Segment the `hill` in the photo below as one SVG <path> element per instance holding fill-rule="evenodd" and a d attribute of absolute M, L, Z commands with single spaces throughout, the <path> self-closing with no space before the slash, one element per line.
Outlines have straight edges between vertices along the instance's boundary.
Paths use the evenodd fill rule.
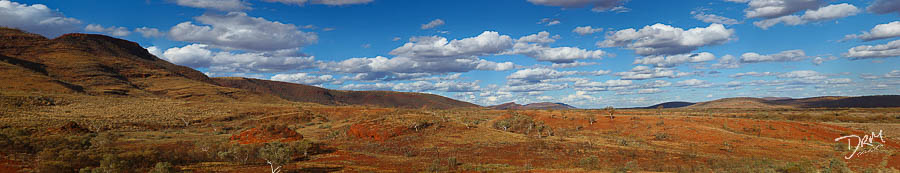
<path fill-rule="evenodd" d="M 835 96 L 828 96 L 793 99 L 769 99 L 745 97 L 733 98 L 727 98 L 698 103 L 685 108 L 866 108 L 889 107 L 900 107 L 900 95 L 880 95 L 878 96 L 859 96 L 855 97 Z"/>
<path fill-rule="evenodd" d="M 654 105 L 646 107 L 635 107 L 638 109 L 655 109 L 659 107 L 659 106 L 663 106 L 663 108 L 677 108 L 689 106 L 693 105 L 696 103 L 686 102 L 675 101 L 673 102 L 667 102 Z"/>
<path fill-rule="evenodd" d="M 508 102 L 510 103 L 505 103 L 497 105 L 489 106 L 488 107 L 488 108 L 498 110 L 514 110 L 525 109 L 524 106 L 525 105 L 518 104 L 514 102 Z"/>
<path fill-rule="evenodd" d="M 797 99 L 780 100 L 774 101 L 771 103 L 794 105 L 800 108 L 840 108 L 844 107 L 863 108 L 892 107 L 900 107 L 900 95 L 876 95 L 874 96 L 861 96 L 853 97 L 831 96 L 817 97 Z"/>
<path fill-rule="evenodd" d="M 501 105 L 488 106 L 488 108 L 499 110 L 510 110 L 533 109 L 552 109 L 556 110 L 571 109 L 577 109 L 576 107 L 562 103 L 543 102 L 537 103 L 533 103 L 524 105 L 518 104 L 514 102 L 508 102 L 510 103 L 499 104 Z"/>
<path fill-rule="evenodd" d="M 242 90 L 218 86 L 204 74 L 191 68 L 172 64 L 151 54 L 137 43 L 102 35 L 90 34 L 66 34 L 54 39 L 48 39 L 40 35 L 28 33 L 16 29 L 0 28 L 0 67 L 0 83 L 5 83 L 0 88 L 7 91 L 35 92 L 48 94 L 57 93 L 82 94 L 100 96 L 157 97 L 187 100 L 218 101 L 233 101 L 276 102 L 282 100 L 275 97 L 265 96 Z"/>
<path fill-rule="evenodd" d="M 726 98 L 710 101 L 704 102 L 700 102 L 690 106 L 684 108 L 749 108 L 758 109 L 781 108 L 791 108 L 791 106 L 781 105 L 769 103 L 767 100 L 759 98 L 747 97 L 738 97 L 734 98 Z"/>
<path fill-rule="evenodd" d="M 442 109 L 462 107 L 480 107 L 471 103 L 460 101 L 437 95 L 432 94 L 405 92 L 381 91 L 353 91 L 333 90 L 307 85 L 276 81 L 236 77 L 221 77 L 219 78 L 212 78 L 218 85 L 261 93 L 273 95 L 287 100 L 301 102 L 310 102 L 328 105 L 370 105 L 384 107 L 419 108 L 425 107 L 430 108 Z"/>

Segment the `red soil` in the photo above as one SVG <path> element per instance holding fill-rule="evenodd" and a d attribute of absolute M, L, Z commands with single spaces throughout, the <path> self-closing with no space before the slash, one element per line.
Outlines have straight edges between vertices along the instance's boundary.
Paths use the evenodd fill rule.
<path fill-rule="evenodd" d="M 269 129 L 271 130 L 257 128 L 253 128 L 242 132 L 238 134 L 232 135 L 231 140 L 241 144 L 246 144 L 265 143 L 277 141 L 280 142 L 288 142 L 297 141 L 303 139 L 303 136 L 290 129 L 286 128 L 281 128 Z"/>
<path fill-rule="evenodd" d="M 357 137 L 358 138 L 376 141 L 383 141 L 387 139 L 401 135 L 408 128 L 402 127 L 393 127 L 382 125 L 377 124 L 373 122 L 368 122 L 364 123 L 352 124 L 347 132 L 349 136 Z"/>
<path fill-rule="evenodd" d="M 23 164 L 20 162 L 19 162 L 12 160 L 7 159 L 5 155 L 0 155 L 0 172 L 4 172 L 4 173 L 8 172 L 12 173 L 13 172 L 18 172 L 23 168 Z"/>

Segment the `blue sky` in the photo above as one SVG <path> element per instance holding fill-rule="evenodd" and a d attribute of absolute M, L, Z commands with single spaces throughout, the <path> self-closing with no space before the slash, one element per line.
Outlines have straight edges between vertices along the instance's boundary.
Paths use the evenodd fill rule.
<path fill-rule="evenodd" d="M 128 1 L 0 1 L 0 25 L 17 28 L 51 37 L 70 32 L 99 33 L 137 42 L 161 58 L 202 71 L 211 76 L 240 76 L 307 84 L 342 90 L 389 90 L 433 93 L 482 105 L 506 103 L 562 102 L 584 108 L 644 106 L 667 101 L 704 101 L 728 97 L 806 97 L 832 95 L 856 96 L 900 93 L 900 69 L 897 65 L 900 52 L 900 2 L 891 0 L 712 0 L 700 1 L 596 0 L 401 1 L 397 0 L 164 0 Z"/>

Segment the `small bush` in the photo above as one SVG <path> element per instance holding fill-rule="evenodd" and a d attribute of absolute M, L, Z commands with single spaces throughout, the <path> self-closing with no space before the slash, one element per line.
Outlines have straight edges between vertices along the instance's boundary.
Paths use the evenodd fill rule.
<path fill-rule="evenodd" d="M 582 168 L 586 170 L 593 170 L 598 169 L 600 168 L 599 163 L 599 158 L 596 156 L 589 156 L 587 157 L 586 157 L 579 159 L 576 165 L 578 167 Z"/>
<path fill-rule="evenodd" d="M 159 162 L 155 164 L 155 167 L 148 173 L 172 173 L 177 172 L 177 170 L 171 163 L 167 162 Z"/>
<path fill-rule="evenodd" d="M 657 140 L 665 140 L 669 138 L 669 135 L 666 133 L 658 133 L 654 134 L 654 139 Z"/>
<path fill-rule="evenodd" d="M 816 168 L 815 167 L 811 162 L 805 161 L 803 162 L 791 162 L 780 168 L 776 169 L 777 172 L 790 173 L 802 173 L 813 172 L 817 172 Z"/>
<path fill-rule="evenodd" d="M 284 165 L 292 160 L 292 156 L 294 152 L 293 148 L 286 144 L 279 142 L 273 142 L 271 143 L 266 143 L 263 147 L 259 149 L 258 156 L 263 159 L 268 163 L 277 166 Z"/>
<path fill-rule="evenodd" d="M 847 173 L 852 172 L 844 161 L 842 161 L 842 159 L 831 158 L 833 159 L 830 159 L 829 164 L 821 171 L 824 173 Z"/>
<path fill-rule="evenodd" d="M 233 144 L 229 146 L 224 150 L 217 153 L 218 159 L 229 161 L 236 163 L 245 164 L 249 161 L 255 160 L 257 159 L 256 154 L 258 149 L 258 145 L 248 144 L 244 145 L 240 144 Z"/>
<path fill-rule="evenodd" d="M 539 133 L 544 130 L 548 130 L 547 135 L 552 134 L 548 131 L 551 129 L 545 127 L 542 123 L 534 121 L 532 117 L 518 114 L 513 114 L 513 116 L 497 121 L 493 124 L 493 128 L 505 131 L 517 133 L 528 134 L 536 130 Z"/>

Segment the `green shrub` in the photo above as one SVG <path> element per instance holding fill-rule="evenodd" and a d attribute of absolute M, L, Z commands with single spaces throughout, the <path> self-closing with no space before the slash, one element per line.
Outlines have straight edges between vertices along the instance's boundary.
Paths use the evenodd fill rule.
<path fill-rule="evenodd" d="M 598 169 L 600 168 L 599 163 L 599 158 L 596 156 L 588 156 L 590 157 L 586 157 L 579 159 L 576 166 L 582 168 L 586 170 L 593 170 Z"/>
<path fill-rule="evenodd" d="M 654 139 L 657 140 L 665 140 L 669 138 L 669 135 L 666 133 L 658 133 L 654 134 Z"/>
<path fill-rule="evenodd" d="M 237 163 L 244 164 L 251 160 L 255 160 L 258 147 L 257 145 L 247 144 L 248 145 L 236 144 L 232 144 L 224 150 L 217 153 L 219 159 L 233 162 Z"/>
<path fill-rule="evenodd" d="M 291 143 L 291 146 L 295 152 L 300 153 L 302 153 L 304 157 L 307 157 L 308 156 L 310 151 L 313 149 L 314 145 L 312 141 L 305 139 L 302 140 L 294 142 Z"/>
<path fill-rule="evenodd" d="M 803 161 L 805 162 L 792 162 L 788 163 L 782 167 L 777 169 L 776 171 L 778 172 L 787 173 L 803 173 L 814 172 L 818 172 L 815 167 L 812 163 L 808 161 Z"/>
<path fill-rule="evenodd" d="M 270 143 L 266 143 L 263 147 L 259 149 L 259 157 L 265 160 L 267 164 L 269 164 L 273 172 L 279 172 L 282 166 L 288 163 L 293 160 L 294 148 L 286 144 L 279 142 L 274 142 Z"/>
<path fill-rule="evenodd" d="M 848 167 L 846 163 L 840 159 L 833 158 L 829 160 L 829 164 L 821 171 L 824 173 L 848 173 L 852 172 Z"/>
<path fill-rule="evenodd" d="M 513 114 L 513 116 L 500 120 L 496 121 L 492 126 L 496 129 L 517 133 L 528 134 L 533 131 L 536 131 L 540 133 L 541 132 L 536 130 L 541 130 L 545 129 L 543 123 L 535 122 L 532 117 L 518 114 Z"/>
<path fill-rule="evenodd" d="M 151 173 L 173 173 L 177 172 L 177 170 L 171 163 L 167 162 L 158 162 L 154 165 L 156 166 L 148 172 Z"/>

